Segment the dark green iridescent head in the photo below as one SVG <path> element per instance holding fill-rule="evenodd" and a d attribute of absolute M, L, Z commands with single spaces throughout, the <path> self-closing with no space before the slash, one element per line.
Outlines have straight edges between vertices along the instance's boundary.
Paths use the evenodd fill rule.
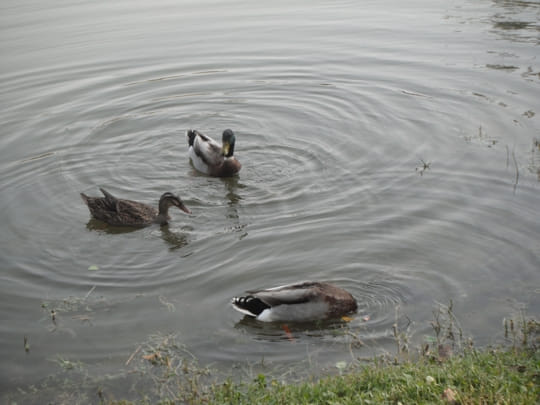
<path fill-rule="evenodd" d="M 232 157 L 234 153 L 235 141 L 235 136 L 232 130 L 228 129 L 227 129 L 223 132 L 222 139 L 222 152 L 223 156 L 228 157 Z"/>

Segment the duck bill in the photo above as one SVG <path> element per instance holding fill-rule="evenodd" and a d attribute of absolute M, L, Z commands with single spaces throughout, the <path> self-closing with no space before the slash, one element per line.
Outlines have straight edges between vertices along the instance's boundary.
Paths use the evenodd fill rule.
<path fill-rule="evenodd" d="M 223 156 L 228 156 L 230 149 L 230 144 L 228 142 L 224 142 L 222 148 L 222 152 Z"/>
<path fill-rule="evenodd" d="M 178 204 L 178 208 L 185 212 L 185 213 L 190 214 L 191 214 L 191 211 L 182 203 L 181 202 L 179 206 Z"/>

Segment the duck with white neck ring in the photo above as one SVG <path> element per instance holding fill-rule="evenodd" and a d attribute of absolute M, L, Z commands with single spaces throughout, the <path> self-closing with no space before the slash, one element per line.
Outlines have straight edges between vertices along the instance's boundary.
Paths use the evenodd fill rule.
<path fill-rule="evenodd" d="M 242 166 L 238 160 L 234 157 L 234 153 L 236 138 L 232 130 L 226 129 L 222 135 L 222 145 L 211 138 L 195 130 L 190 129 L 185 133 L 188 139 L 189 155 L 192 163 L 196 170 L 205 174 L 216 177 L 230 177 L 236 175 L 240 170 Z"/>

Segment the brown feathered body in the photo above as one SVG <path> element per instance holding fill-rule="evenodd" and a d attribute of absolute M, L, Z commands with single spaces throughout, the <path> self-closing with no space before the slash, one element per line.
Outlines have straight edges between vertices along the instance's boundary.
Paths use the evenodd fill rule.
<path fill-rule="evenodd" d="M 168 210 L 169 206 L 174 205 L 188 213 L 190 212 L 183 204 L 179 198 L 169 193 L 163 194 L 159 203 L 160 211 L 146 204 L 130 200 L 117 198 L 101 188 L 100 189 L 104 197 L 90 197 L 81 192 L 81 197 L 88 207 L 91 214 L 94 218 L 115 226 L 121 226 L 142 227 L 157 223 L 164 225 L 170 218 L 168 214 Z"/>

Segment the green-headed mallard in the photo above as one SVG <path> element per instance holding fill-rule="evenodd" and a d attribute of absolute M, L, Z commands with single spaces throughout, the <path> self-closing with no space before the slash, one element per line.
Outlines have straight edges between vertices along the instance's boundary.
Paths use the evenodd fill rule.
<path fill-rule="evenodd" d="M 159 201 L 159 210 L 145 204 L 134 201 L 122 199 L 118 199 L 102 188 L 99 188 L 105 197 L 90 197 L 81 192 L 82 199 L 87 205 L 92 216 L 97 219 L 112 225 L 119 226 L 123 226 L 142 227 L 157 223 L 164 226 L 170 218 L 168 214 L 169 207 L 175 206 L 187 213 L 191 212 L 184 204 L 180 198 L 169 192 L 163 194 Z"/>
<path fill-rule="evenodd" d="M 357 310 L 357 302 L 350 293 L 329 283 L 307 282 L 295 283 L 267 289 L 248 291 L 246 296 L 232 298 L 232 304 L 235 309 L 258 320 L 267 322 L 280 321 L 310 321 L 337 318 Z"/>
<path fill-rule="evenodd" d="M 234 152 L 236 138 L 232 130 L 226 129 L 222 135 L 222 144 L 221 146 L 211 138 L 195 130 L 190 129 L 186 133 L 188 138 L 189 150 L 189 155 L 195 169 L 210 176 L 221 177 L 229 177 L 238 173 L 241 168 L 240 162 L 233 156 Z"/>

